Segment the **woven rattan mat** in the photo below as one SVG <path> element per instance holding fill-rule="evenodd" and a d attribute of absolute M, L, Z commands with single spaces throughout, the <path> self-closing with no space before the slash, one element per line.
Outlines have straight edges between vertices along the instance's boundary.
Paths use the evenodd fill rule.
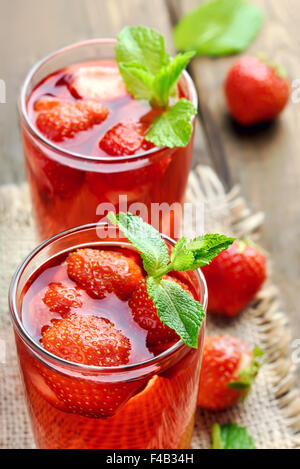
<path fill-rule="evenodd" d="M 256 344 L 262 347 L 267 353 L 267 361 L 258 377 L 251 394 L 245 403 L 223 413 L 214 413 L 198 410 L 195 429 L 192 444 L 192 448 L 210 448 L 210 431 L 212 423 L 217 420 L 221 423 L 232 421 L 247 426 L 258 448 L 293 448 L 300 447 L 300 394 L 294 386 L 293 366 L 291 360 L 289 347 L 290 338 L 286 315 L 281 311 L 277 290 L 269 279 L 253 304 L 236 319 L 230 321 L 208 317 L 207 333 L 225 332 L 234 334 L 244 339 L 252 346 Z M 36 244 L 33 230 L 28 189 L 25 184 L 21 186 L 8 185 L 0 187 L 0 389 L 0 448 L 33 448 L 34 444 L 21 386 L 8 311 L 7 300 L 7 292 L 11 276 L 19 263 Z M 205 230 L 231 232 L 238 236 L 257 237 L 257 231 L 263 220 L 263 213 L 252 214 L 239 194 L 238 188 L 233 189 L 230 194 L 225 194 L 222 185 L 212 170 L 207 167 L 200 166 L 191 174 L 187 197 L 188 201 L 197 204 L 201 201 L 205 202 Z"/>

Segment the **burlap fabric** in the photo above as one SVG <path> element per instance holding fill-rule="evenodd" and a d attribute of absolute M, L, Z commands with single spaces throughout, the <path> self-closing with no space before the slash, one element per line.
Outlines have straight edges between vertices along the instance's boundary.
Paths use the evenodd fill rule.
<path fill-rule="evenodd" d="M 209 317 L 207 328 L 208 334 L 221 332 L 232 333 L 244 339 L 251 345 L 259 344 L 266 352 L 267 358 L 247 401 L 226 412 L 214 413 L 198 410 L 195 429 L 192 444 L 192 448 L 210 448 L 210 431 L 212 423 L 216 421 L 223 423 L 231 421 L 247 426 L 258 448 L 300 448 L 300 395 L 294 385 L 293 366 L 290 355 L 290 336 L 285 314 L 281 311 L 278 292 L 269 279 L 253 304 L 236 319 L 231 321 Z M 33 230 L 28 189 L 25 184 L 21 186 L 8 185 L 0 188 L 0 341 L 0 448 L 35 448 L 33 440 L 19 376 L 11 326 L 8 313 L 7 294 L 10 279 L 16 267 L 36 244 Z M 205 230 L 231 232 L 239 236 L 257 237 L 257 230 L 263 221 L 263 213 L 252 214 L 239 194 L 238 187 L 229 194 L 225 194 L 221 183 L 210 168 L 200 166 L 191 174 L 187 199 L 196 205 L 202 200 L 205 204 Z"/>

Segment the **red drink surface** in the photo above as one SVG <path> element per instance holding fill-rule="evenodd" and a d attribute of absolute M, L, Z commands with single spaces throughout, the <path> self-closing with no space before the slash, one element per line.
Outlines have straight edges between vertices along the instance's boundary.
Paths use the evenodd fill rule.
<path fill-rule="evenodd" d="M 147 103 L 138 101 L 123 91 L 121 96 L 95 101 L 106 106 L 109 111 L 108 117 L 100 123 L 76 133 L 70 138 L 58 141 L 49 141 L 50 145 L 41 142 L 23 120 L 21 123 L 26 167 L 30 186 L 36 223 L 40 240 L 44 239 L 66 229 L 88 223 L 99 222 L 111 208 L 117 211 L 133 211 L 138 209 L 131 204 L 142 203 L 148 213 L 144 211 L 139 214 L 162 232 L 174 238 L 179 236 L 179 229 L 174 223 L 179 217 L 184 198 L 189 171 L 191 166 L 193 137 L 185 148 L 160 149 L 152 148 L 149 154 L 142 153 L 149 148 L 149 142 L 133 153 L 116 156 L 108 153 L 99 144 L 106 132 L 119 124 L 141 124 L 148 127 L 157 113 L 152 111 Z M 27 117 L 33 129 L 37 130 L 36 124 L 39 113 L 35 107 L 41 98 L 53 98 L 73 103 L 83 103 L 88 100 L 79 97 L 70 85 L 76 72 L 91 66 L 96 66 L 117 70 L 115 62 L 111 61 L 76 64 L 53 73 L 36 85 L 27 101 Z M 171 211 L 154 219 L 150 216 L 152 203 L 160 204 L 165 203 L 171 207 Z M 126 196 L 127 206 L 120 206 L 119 195 Z M 180 86 L 178 95 L 183 96 L 189 93 Z M 53 144 L 62 150 L 53 149 Z M 76 157 L 72 153 L 82 155 Z"/>
<path fill-rule="evenodd" d="M 109 157 L 111 156 L 99 147 L 100 141 L 107 131 L 118 123 L 128 121 L 137 122 L 152 109 L 146 102 L 137 101 L 127 92 L 119 97 L 111 99 L 101 99 L 101 103 L 105 105 L 109 110 L 109 115 L 104 121 L 90 129 L 76 133 L 73 138 L 66 139 L 59 142 L 59 146 L 67 150 L 87 156 Z M 41 98 L 46 96 L 66 99 L 72 102 L 82 101 L 70 87 L 72 77 L 76 71 L 86 67 L 100 67 L 109 70 L 118 70 L 116 62 L 110 61 L 102 61 L 100 62 L 90 62 L 68 67 L 52 74 L 47 77 L 35 88 L 29 98 L 27 107 L 29 118 L 34 126 L 38 113 L 35 109 L 35 103 Z"/>
<path fill-rule="evenodd" d="M 34 340 L 39 342 L 42 336 L 42 332 L 47 326 L 51 326 L 53 320 L 61 319 L 61 314 L 51 311 L 43 300 L 46 291 L 49 285 L 53 283 L 57 283 L 70 288 L 78 287 L 75 281 L 68 276 L 66 261 L 68 254 L 64 254 L 48 262 L 36 275 L 27 286 L 22 301 L 22 321 L 26 329 Z M 140 327 L 132 319 L 128 301 L 122 301 L 115 293 L 107 293 L 105 298 L 101 299 L 93 298 L 84 290 L 80 289 L 80 298 L 83 305 L 79 308 L 71 308 L 70 313 L 74 313 L 82 315 L 92 315 L 101 318 L 106 318 L 112 322 L 126 337 L 130 336 L 131 350 L 128 364 L 144 361 L 155 355 L 146 347 L 146 331 Z M 130 250 L 122 249 L 122 255 L 126 254 L 131 257 L 133 256 L 138 259 Z"/>
<path fill-rule="evenodd" d="M 87 368 L 81 372 L 33 354 L 17 336 L 17 343 L 22 372 L 27 393 L 27 398 L 37 444 L 42 448 L 188 448 L 191 436 L 198 389 L 203 332 L 202 328 L 198 349 L 186 349 L 177 352 L 163 362 L 154 364 L 148 369 L 128 371 L 104 376 Z M 45 264 L 28 280 L 22 295 L 21 314 L 22 324 L 36 342 L 40 342 L 47 329 L 61 320 L 61 314 L 49 310 L 44 300 L 47 287 L 54 282 L 70 287 L 78 286 L 68 275 L 66 261 L 68 253 L 55 257 Z M 131 348 L 127 365 L 145 362 L 168 348 L 177 341 L 166 343 L 157 352 L 148 348 L 146 339 L 147 331 L 139 326 L 134 320 L 127 300 L 122 302 L 115 293 L 109 293 L 102 299 L 95 299 L 84 290 L 80 290 L 82 302 L 81 308 L 74 308 L 67 314 L 107 318 L 130 342 Z M 80 412 L 81 404 L 74 401 L 74 395 L 87 401 L 92 394 L 94 411 L 102 407 L 103 388 L 111 400 L 116 397 L 110 395 L 112 386 L 118 395 L 122 392 L 129 393 L 122 406 L 108 416 L 96 415 Z M 174 278 L 183 282 L 193 296 L 198 299 L 197 288 L 187 273 L 175 273 Z M 110 249 L 119 252 L 140 264 L 139 256 L 132 250 L 116 247 Z M 75 406 L 68 408 L 66 400 L 68 393 Z M 88 408 L 83 402 L 83 409 Z"/>

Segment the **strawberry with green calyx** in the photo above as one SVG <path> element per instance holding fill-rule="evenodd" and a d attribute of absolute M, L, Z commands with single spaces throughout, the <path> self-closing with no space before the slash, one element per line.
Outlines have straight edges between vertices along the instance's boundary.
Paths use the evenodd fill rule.
<path fill-rule="evenodd" d="M 125 27 L 118 36 L 115 50 L 117 63 L 124 82 L 129 92 L 135 99 L 149 102 L 153 109 L 157 109 L 161 111 L 152 123 L 144 139 L 157 146 L 178 147 L 186 146 L 191 136 L 193 128 L 192 119 L 196 112 L 194 105 L 185 98 L 178 99 L 178 89 L 177 84 L 183 71 L 193 56 L 195 52 L 188 52 L 176 55 L 172 60 L 166 50 L 164 37 L 154 29 L 140 26 L 136 27 Z"/>
<path fill-rule="evenodd" d="M 95 65 L 93 66 L 79 67 L 72 75 L 68 84 L 70 91 L 77 99 L 94 100 L 102 102 L 109 101 L 125 96 L 127 91 L 118 69 L 116 66 L 109 66 Z"/>
<path fill-rule="evenodd" d="M 229 109 L 234 118 L 242 125 L 249 125 L 270 120 L 276 117 L 282 112 L 288 101 L 290 93 L 290 83 L 283 68 L 278 66 L 264 58 L 258 57 L 243 57 L 235 62 L 229 71 L 224 85 L 226 97 Z"/>
<path fill-rule="evenodd" d="M 266 258 L 263 252 L 254 244 L 250 241 L 246 240 L 236 240 L 228 249 L 223 251 L 208 265 L 203 267 L 202 270 L 206 280 L 208 289 L 208 311 L 230 317 L 236 316 L 252 301 L 266 279 Z"/>
<path fill-rule="evenodd" d="M 256 449 L 252 436 L 250 435 L 245 427 L 241 427 L 234 423 L 228 423 L 224 425 L 220 425 L 219 423 L 214 423 L 212 427 L 212 449 Z"/>
<path fill-rule="evenodd" d="M 185 291 L 181 285 L 163 277 L 172 271 L 187 271 L 194 270 L 208 263 L 223 250 L 232 244 L 235 239 L 217 234 L 207 234 L 190 241 L 183 237 L 175 245 L 170 255 L 167 247 L 159 232 L 140 218 L 129 213 L 120 213 L 116 215 L 110 211 L 107 218 L 120 229 L 141 255 L 144 269 L 147 274 L 146 283 L 147 293 L 155 305 L 159 319 L 165 325 L 174 330 L 184 343 L 196 349 L 198 345 L 198 336 L 205 314 L 203 306 Z"/>
<path fill-rule="evenodd" d="M 198 406 L 212 410 L 222 410 L 231 407 L 247 396 L 258 372 L 261 366 L 261 362 L 260 357 L 264 354 L 259 347 L 255 347 L 252 353 L 246 343 L 237 337 L 225 334 L 225 335 L 210 336 L 206 338 L 204 344 L 202 365 L 198 398 Z"/>

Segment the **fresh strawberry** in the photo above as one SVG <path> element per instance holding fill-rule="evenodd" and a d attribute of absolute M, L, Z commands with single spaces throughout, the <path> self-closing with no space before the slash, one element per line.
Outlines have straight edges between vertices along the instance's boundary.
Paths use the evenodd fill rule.
<path fill-rule="evenodd" d="M 42 134 L 52 141 L 59 142 L 63 141 L 67 138 L 73 138 L 77 133 L 90 128 L 94 125 L 99 124 L 108 117 L 109 111 L 103 104 L 93 101 L 69 101 L 65 99 L 58 100 L 57 98 L 43 97 L 36 102 L 34 107 L 37 112 L 36 125 Z"/>
<path fill-rule="evenodd" d="M 122 333 L 115 329 L 113 325 L 109 320 L 92 316 L 80 316 L 72 313 L 70 316 L 57 321 L 52 327 L 49 327 L 43 335 L 41 341 L 44 348 L 55 355 L 71 362 L 80 363 L 93 366 L 115 366 L 128 363 L 131 346 L 129 339 L 123 336 Z"/>
<path fill-rule="evenodd" d="M 145 280 L 141 280 L 134 291 L 129 301 L 129 305 L 134 319 L 139 325 L 139 326 L 148 331 L 147 338 L 147 345 L 150 347 L 155 346 L 173 341 L 179 338 L 175 331 L 162 323 L 157 314 L 157 310 L 152 300 L 148 294 Z M 167 280 L 173 281 L 177 283 L 185 290 L 189 292 L 188 286 L 173 277 L 167 275 L 163 277 Z"/>
<path fill-rule="evenodd" d="M 140 122 L 127 122 L 123 123 L 119 123 L 106 132 L 106 133 L 99 143 L 100 148 L 108 154 L 114 156 L 119 156 L 132 155 L 140 151 L 146 151 L 150 149 L 154 146 L 151 142 L 147 142 L 144 138 L 148 129 L 148 125 Z"/>
<path fill-rule="evenodd" d="M 218 335 L 206 337 L 204 344 L 202 364 L 198 400 L 198 406 L 214 410 L 222 410 L 234 405 L 249 392 L 260 367 L 260 363 L 257 357 L 262 356 L 262 352 L 257 346 L 252 353 L 247 344 L 239 338 L 229 335 Z"/>
<path fill-rule="evenodd" d="M 128 92 L 117 67 L 103 66 L 96 66 L 80 67 L 73 75 L 69 83 L 69 88 L 71 92 L 76 98 L 91 99 L 93 100 L 108 101 L 125 96 Z"/>
<path fill-rule="evenodd" d="M 59 283 L 50 283 L 47 289 L 43 298 L 43 301 L 47 307 L 48 306 L 51 312 L 59 313 L 63 317 L 69 314 L 72 308 L 79 308 L 82 306 L 82 302 L 79 288 L 77 287 L 73 288 L 67 287 Z"/>
<path fill-rule="evenodd" d="M 151 121 L 142 118 L 140 122 L 132 123 L 128 122 L 118 124 L 109 130 L 102 139 L 99 144 L 100 148 L 108 154 L 112 156 L 123 156 L 130 155 L 149 150 L 155 146 L 151 143 L 144 140 Z M 138 187 L 156 183 L 163 177 L 171 161 L 171 155 L 160 153 L 152 156 L 150 163 L 137 169 L 131 168 L 127 171 L 105 175 L 106 183 L 111 187 L 128 190 Z"/>
<path fill-rule="evenodd" d="M 208 265 L 202 268 L 208 287 L 208 312 L 217 313 L 231 317 L 236 315 L 253 300 L 255 295 L 261 287 L 266 278 L 266 259 L 263 253 L 256 247 L 246 241 L 235 241 L 228 249 L 223 251 Z"/>
<path fill-rule="evenodd" d="M 67 259 L 67 263 L 68 275 L 92 296 L 100 299 L 104 298 L 106 294 L 114 292 L 121 300 L 127 300 L 135 288 L 137 284 L 143 277 L 141 269 L 134 260 L 125 256 L 120 253 L 112 251 L 108 251 L 85 248 L 70 254 Z"/>
<path fill-rule="evenodd" d="M 273 119 L 280 113 L 288 102 L 290 91 L 290 84 L 284 72 L 278 67 L 256 57 L 243 57 L 235 62 L 229 71 L 225 83 L 225 93 L 230 111 L 237 121 L 243 125 L 248 125 Z"/>
<path fill-rule="evenodd" d="M 47 351 L 59 357 L 69 361 L 85 365 L 106 367 L 123 365 L 128 364 L 131 347 L 129 339 L 116 329 L 111 322 L 106 319 L 92 316 L 78 316 L 72 313 L 69 317 L 56 321 L 52 327 L 48 327 L 42 336 L 41 343 Z M 141 382 L 121 383 L 115 382 L 111 383 L 101 382 L 94 379 L 93 375 L 82 378 L 64 376 L 40 365 L 39 370 L 46 383 L 64 406 L 64 411 L 95 418 L 111 416 L 124 405 L 127 401 L 141 386 Z"/>

